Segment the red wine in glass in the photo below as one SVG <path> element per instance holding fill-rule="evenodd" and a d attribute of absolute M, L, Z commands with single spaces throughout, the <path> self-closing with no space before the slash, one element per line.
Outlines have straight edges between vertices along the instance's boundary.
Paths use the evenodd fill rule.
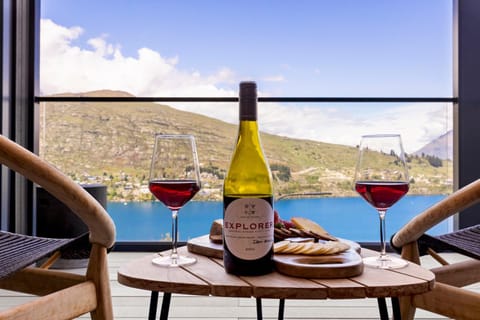
<path fill-rule="evenodd" d="M 196 180 L 153 180 L 149 182 L 149 189 L 152 194 L 167 207 L 172 210 L 178 210 L 192 198 L 200 189 Z"/>
<path fill-rule="evenodd" d="M 372 206 L 377 209 L 380 221 L 380 256 L 367 257 L 363 259 L 364 265 L 380 268 L 400 268 L 409 264 L 403 259 L 387 255 L 386 250 L 385 218 L 388 209 L 403 197 L 409 190 L 409 182 L 408 171 L 405 159 L 405 155 L 400 135 L 396 134 L 377 134 L 362 136 L 360 143 L 354 181 L 354 187 L 358 194 Z"/>
<path fill-rule="evenodd" d="M 368 202 L 377 209 L 381 210 L 385 210 L 389 208 L 399 200 L 407 193 L 409 189 L 409 185 L 407 182 L 385 181 L 357 181 L 355 184 L 355 190 Z"/>
<path fill-rule="evenodd" d="M 197 261 L 194 257 L 182 255 L 177 252 L 178 236 L 178 221 L 179 211 L 187 202 L 191 200 L 200 189 L 201 185 L 200 178 L 200 172 L 195 140 L 192 135 L 180 135 L 156 134 L 150 170 L 149 183 L 149 190 L 160 202 L 171 210 L 172 216 L 172 249 L 170 255 L 162 254 L 155 257 L 152 261 L 153 264 L 166 267 L 175 267 L 192 264 Z"/>

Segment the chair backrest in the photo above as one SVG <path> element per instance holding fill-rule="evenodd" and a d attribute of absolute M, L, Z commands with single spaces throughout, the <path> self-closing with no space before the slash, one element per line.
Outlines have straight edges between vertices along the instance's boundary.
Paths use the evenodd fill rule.
<path fill-rule="evenodd" d="M 446 197 L 431 207 L 427 209 L 408 222 L 400 231 L 396 233 L 392 239 L 392 244 L 396 247 L 400 248 L 409 243 L 415 241 L 428 230 L 440 222 L 462 210 L 475 204 L 480 202 L 480 178 Z"/>
<path fill-rule="evenodd" d="M 80 186 L 67 176 L 50 164 L 36 155 L 0 134 L 0 163 L 5 165 L 35 183 L 41 186 L 61 201 L 83 220 L 88 227 L 90 232 L 90 242 L 99 244 L 107 248 L 113 246 L 115 239 L 115 226 L 111 218 L 98 201 Z"/>

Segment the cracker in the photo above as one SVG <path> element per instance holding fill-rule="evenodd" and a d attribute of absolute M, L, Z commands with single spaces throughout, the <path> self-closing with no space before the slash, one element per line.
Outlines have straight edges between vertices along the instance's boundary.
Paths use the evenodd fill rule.
<path fill-rule="evenodd" d="M 349 249 L 351 247 L 347 244 L 339 241 L 330 241 L 314 243 L 315 242 L 291 242 L 287 240 L 278 242 L 274 246 L 274 252 L 280 254 L 290 254 L 313 255 L 328 255 L 333 254 L 340 253 Z"/>
<path fill-rule="evenodd" d="M 290 241 L 286 240 L 282 241 L 281 241 L 274 244 L 274 251 L 275 253 L 282 252 L 290 243 Z"/>

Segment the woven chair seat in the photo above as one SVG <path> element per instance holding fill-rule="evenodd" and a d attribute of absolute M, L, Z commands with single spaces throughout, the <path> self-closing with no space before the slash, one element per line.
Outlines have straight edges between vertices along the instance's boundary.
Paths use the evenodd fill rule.
<path fill-rule="evenodd" d="M 454 232 L 438 236 L 432 236 L 425 234 L 418 239 L 419 250 L 422 255 L 426 254 L 427 249 L 430 248 L 438 252 L 443 252 L 450 251 L 459 253 L 475 259 L 480 259 L 480 224 L 475 226 L 470 227 Z"/>
<path fill-rule="evenodd" d="M 22 269 L 34 263 L 40 259 L 64 247 L 77 239 L 78 238 L 64 239 L 46 238 L 22 235 L 3 231 L 0 231 L 0 279 L 5 278 L 17 271 Z"/>

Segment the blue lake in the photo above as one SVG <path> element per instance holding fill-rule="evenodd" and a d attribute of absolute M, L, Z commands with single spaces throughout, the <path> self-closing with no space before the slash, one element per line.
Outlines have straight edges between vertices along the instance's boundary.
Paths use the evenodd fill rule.
<path fill-rule="evenodd" d="M 379 240 L 379 220 L 377 212 L 360 197 L 288 199 L 275 202 L 275 208 L 283 219 L 287 220 L 295 216 L 302 216 L 313 220 L 317 222 L 333 235 L 355 241 L 370 242 Z M 117 227 L 117 241 L 150 241 L 163 239 L 171 233 L 171 212 L 159 202 L 154 202 L 131 202 L 125 203 L 109 202 L 107 208 Z M 212 221 L 222 217 L 223 207 L 221 202 L 190 201 L 179 213 L 179 236 L 182 241 L 205 234 L 209 232 Z M 445 195 L 417 196 L 404 196 L 386 214 L 386 227 L 387 239 L 413 217 L 425 209 L 442 199 Z M 453 227 L 450 219 L 428 231 L 432 234 L 440 234 L 449 232 Z"/>

